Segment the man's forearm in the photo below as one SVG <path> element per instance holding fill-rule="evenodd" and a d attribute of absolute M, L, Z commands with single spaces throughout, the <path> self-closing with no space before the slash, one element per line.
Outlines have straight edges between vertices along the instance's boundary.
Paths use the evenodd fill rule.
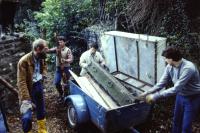
<path fill-rule="evenodd" d="M 47 50 L 47 53 L 56 53 L 56 49 L 58 48 L 55 47 L 53 48 L 51 48 Z"/>

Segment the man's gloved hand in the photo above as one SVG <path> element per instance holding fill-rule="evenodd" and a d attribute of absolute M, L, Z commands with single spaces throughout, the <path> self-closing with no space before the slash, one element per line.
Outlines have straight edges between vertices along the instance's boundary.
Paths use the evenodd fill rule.
<path fill-rule="evenodd" d="M 138 100 L 142 100 L 145 101 L 146 100 L 146 96 L 155 92 L 157 91 L 152 87 L 151 89 L 148 89 L 148 91 L 146 91 L 141 94 L 137 97 Z"/>
<path fill-rule="evenodd" d="M 147 95 L 150 94 L 147 90 L 146 92 L 144 92 L 137 97 L 138 100 L 143 100 L 144 101 L 145 100 Z"/>
<path fill-rule="evenodd" d="M 32 110 L 33 107 L 32 106 L 31 101 L 25 100 L 23 101 L 22 102 L 20 109 L 20 113 L 23 114 L 25 114 L 30 108 Z"/>
<path fill-rule="evenodd" d="M 150 104 L 153 103 L 158 99 L 161 97 L 160 92 L 157 92 L 153 94 L 148 94 L 146 97 L 145 101 L 147 101 L 145 102 Z"/>

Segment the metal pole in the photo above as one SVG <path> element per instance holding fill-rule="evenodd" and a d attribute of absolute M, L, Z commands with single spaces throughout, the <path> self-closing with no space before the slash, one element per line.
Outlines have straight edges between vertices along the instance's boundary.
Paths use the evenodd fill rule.
<path fill-rule="evenodd" d="M 117 37 L 113 36 L 114 42 L 115 55 L 116 61 L 116 65 L 117 73 L 119 71 L 118 66 L 118 60 L 117 51 L 116 38 Z"/>

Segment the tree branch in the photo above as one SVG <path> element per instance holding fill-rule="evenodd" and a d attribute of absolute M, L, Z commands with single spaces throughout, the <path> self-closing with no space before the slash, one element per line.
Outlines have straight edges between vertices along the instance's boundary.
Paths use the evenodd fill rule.
<path fill-rule="evenodd" d="M 18 96 L 18 92 L 16 88 L 14 87 L 1 76 L 0 77 L 0 84 L 4 85 L 7 89 L 8 87 L 8 90 L 12 92 L 13 94 L 14 92 L 14 95 Z"/>

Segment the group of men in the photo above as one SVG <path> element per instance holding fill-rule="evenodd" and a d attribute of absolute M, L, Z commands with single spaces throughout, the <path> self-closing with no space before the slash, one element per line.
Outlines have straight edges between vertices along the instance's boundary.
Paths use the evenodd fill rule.
<path fill-rule="evenodd" d="M 62 36 L 58 37 L 59 47 L 49 49 L 46 41 L 42 39 L 38 39 L 33 42 L 33 50 L 29 53 L 23 56 L 20 60 L 18 64 L 17 81 L 19 91 L 20 107 L 20 111 L 22 115 L 22 125 L 24 133 L 30 133 L 32 125 L 31 118 L 32 120 L 32 113 L 33 107 L 36 111 L 37 120 L 38 126 L 38 133 L 47 133 L 45 116 L 46 114 L 44 105 L 43 86 L 42 84 L 45 79 L 47 73 L 46 69 L 46 65 L 45 61 L 46 53 L 57 53 L 56 66 L 56 70 L 54 83 L 61 98 L 63 97 L 65 90 L 68 86 L 68 82 L 70 75 L 69 71 L 70 65 L 73 61 L 72 51 L 66 46 L 66 39 Z M 152 103 L 163 97 L 167 97 L 172 95 L 176 95 L 176 100 L 174 112 L 173 128 L 172 133 L 192 133 L 192 123 L 198 113 L 200 106 L 200 77 L 199 72 L 195 65 L 191 62 L 183 58 L 180 50 L 175 47 L 169 47 L 163 51 L 162 55 L 167 63 L 168 64 L 161 79 L 152 89 L 145 92 L 138 97 L 148 103 Z M 97 62 L 104 67 L 105 62 L 101 54 L 97 51 L 98 47 L 97 43 L 92 43 L 89 50 L 85 52 L 81 55 L 79 64 L 82 68 L 80 75 L 83 76 L 87 73 L 85 69 L 90 65 L 92 59 Z M 162 90 L 171 80 L 174 84 L 174 86 L 165 90 Z M 66 82 L 63 79 L 64 87 L 62 87 L 61 83 L 61 79 L 65 77 Z"/>
<path fill-rule="evenodd" d="M 58 36 L 56 40 L 58 41 L 58 46 L 53 48 L 49 49 L 46 41 L 42 39 L 38 39 L 33 42 L 33 46 L 32 51 L 24 56 L 20 59 L 18 64 L 17 81 L 19 91 L 20 107 L 20 111 L 22 115 L 22 128 L 25 133 L 30 133 L 32 126 L 32 113 L 33 107 L 36 111 L 37 120 L 38 126 L 38 133 L 47 133 L 46 125 L 46 121 L 45 117 L 46 113 L 44 105 L 44 101 L 43 90 L 44 88 L 42 84 L 45 79 L 47 73 L 45 59 L 47 53 L 56 53 L 56 69 L 54 83 L 57 90 L 59 94 L 59 99 L 63 101 L 63 97 L 68 93 L 68 81 L 70 77 L 69 68 L 70 70 L 70 65 L 73 61 L 73 57 L 72 52 L 69 47 L 66 46 L 66 40 L 64 36 Z M 84 76 L 84 70 L 87 66 L 89 64 L 89 60 L 92 58 L 97 62 L 101 63 L 102 65 L 105 64 L 104 60 L 100 53 L 96 51 L 98 47 L 96 43 L 91 43 L 91 48 L 82 55 L 80 59 L 80 65 L 83 69 L 80 76 Z M 63 83 L 61 86 L 61 79 Z"/>

